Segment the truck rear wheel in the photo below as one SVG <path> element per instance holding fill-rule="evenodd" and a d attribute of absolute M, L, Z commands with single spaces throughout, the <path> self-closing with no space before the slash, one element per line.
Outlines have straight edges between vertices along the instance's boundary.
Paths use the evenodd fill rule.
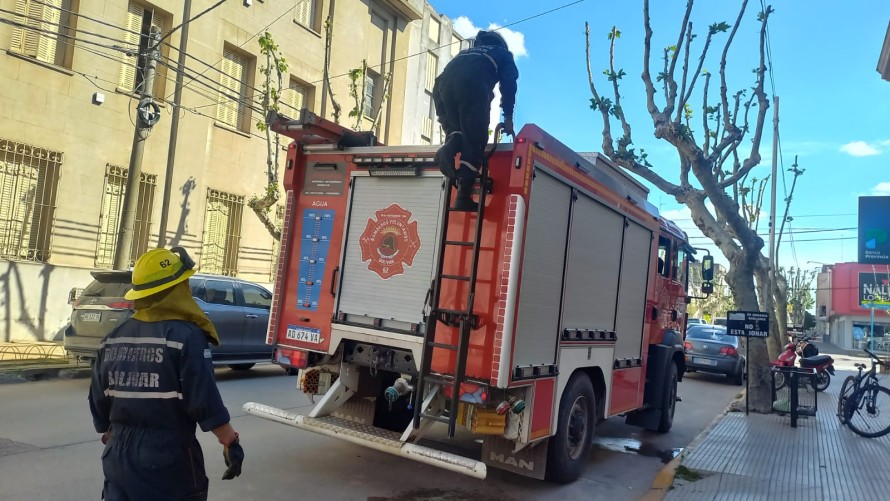
<path fill-rule="evenodd" d="M 595 429 L 596 410 L 596 398 L 591 381 L 586 374 L 578 373 L 571 377 L 561 397 L 558 416 L 557 433 L 549 439 L 546 478 L 550 481 L 561 483 L 568 483 L 578 478 L 588 457 Z"/>
<path fill-rule="evenodd" d="M 678 372 L 676 364 L 672 362 L 669 365 L 667 383 L 665 390 L 665 399 L 657 431 L 661 433 L 666 433 L 671 429 L 676 406 L 678 378 Z"/>

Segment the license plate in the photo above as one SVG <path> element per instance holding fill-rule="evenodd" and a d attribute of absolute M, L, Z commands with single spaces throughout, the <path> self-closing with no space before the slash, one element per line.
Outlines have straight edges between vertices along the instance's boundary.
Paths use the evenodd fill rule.
<path fill-rule="evenodd" d="M 80 320 L 88 322 L 101 322 L 101 312 L 86 312 L 80 314 Z"/>
<path fill-rule="evenodd" d="M 709 359 L 705 358 L 695 357 L 693 359 L 693 363 L 696 364 L 713 366 L 717 364 L 716 360 Z"/>
<path fill-rule="evenodd" d="M 286 333 L 286 339 L 316 344 L 321 342 L 320 329 L 314 329 L 291 326 L 289 326 Z"/>

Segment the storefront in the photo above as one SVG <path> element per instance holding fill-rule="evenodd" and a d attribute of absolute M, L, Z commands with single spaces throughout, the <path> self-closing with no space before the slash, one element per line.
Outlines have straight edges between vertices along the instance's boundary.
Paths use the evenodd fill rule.
<path fill-rule="evenodd" d="M 851 349 L 858 349 L 870 347 L 883 351 L 890 349 L 890 265 L 876 265 L 853 263 L 839 263 L 824 267 L 817 281 L 817 328 L 827 340 L 842 348 Z"/>

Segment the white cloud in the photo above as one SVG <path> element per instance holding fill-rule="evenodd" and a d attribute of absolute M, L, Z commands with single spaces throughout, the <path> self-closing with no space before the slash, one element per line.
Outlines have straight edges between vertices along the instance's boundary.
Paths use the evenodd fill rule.
<path fill-rule="evenodd" d="M 890 182 L 880 182 L 871 189 L 871 195 L 878 196 L 886 196 L 890 195 Z"/>
<path fill-rule="evenodd" d="M 508 47 L 516 59 L 529 56 L 525 45 L 523 33 L 502 27 L 494 23 L 490 23 L 485 30 L 497 30 L 507 43 Z M 453 29 L 460 35 L 465 38 L 473 38 L 483 28 L 477 27 L 467 16 L 461 16 L 452 21 Z"/>
<path fill-rule="evenodd" d="M 854 142 L 847 143 L 841 146 L 840 151 L 856 157 L 871 156 L 881 154 L 881 151 L 873 145 L 863 141 L 852 141 Z"/>

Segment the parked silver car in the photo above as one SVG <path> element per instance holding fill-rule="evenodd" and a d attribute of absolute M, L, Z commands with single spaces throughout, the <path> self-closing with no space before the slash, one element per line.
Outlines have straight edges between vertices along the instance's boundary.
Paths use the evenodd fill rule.
<path fill-rule="evenodd" d="M 213 362 L 218 365 L 226 365 L 236 370 L 247 370 L 257 363 L 271 361 L 273 347 L 265 343 L 272 297 L 270 292 L 257 284 L 229 277 L 196 274 L 189 279 L 192 295 L 217 329 L 221 344 L 212 348 Z M 131 271 L 96 271 L 91 273 L 94 279 L 72 303 L 73 309 L 70 322 L 64 333 L 64 347 L 69 353 L 92 362 L 96 359 L 99 342 L 118 325 L 131 316 L 133 303 L 126 300 L 123 295 L 131 288 Z"/>
<path fill-rule="evenodd" d="M 739 341 L 738 337 L 726 334 L 726 327 L 715 325 L 693 325 L 687 329 L 684 343 L 687 372 L 693 372 L 698 371 L 724 374 L 735 384 L 740 385 L 744 384 L 746 358 L 739 351 Z"/>

